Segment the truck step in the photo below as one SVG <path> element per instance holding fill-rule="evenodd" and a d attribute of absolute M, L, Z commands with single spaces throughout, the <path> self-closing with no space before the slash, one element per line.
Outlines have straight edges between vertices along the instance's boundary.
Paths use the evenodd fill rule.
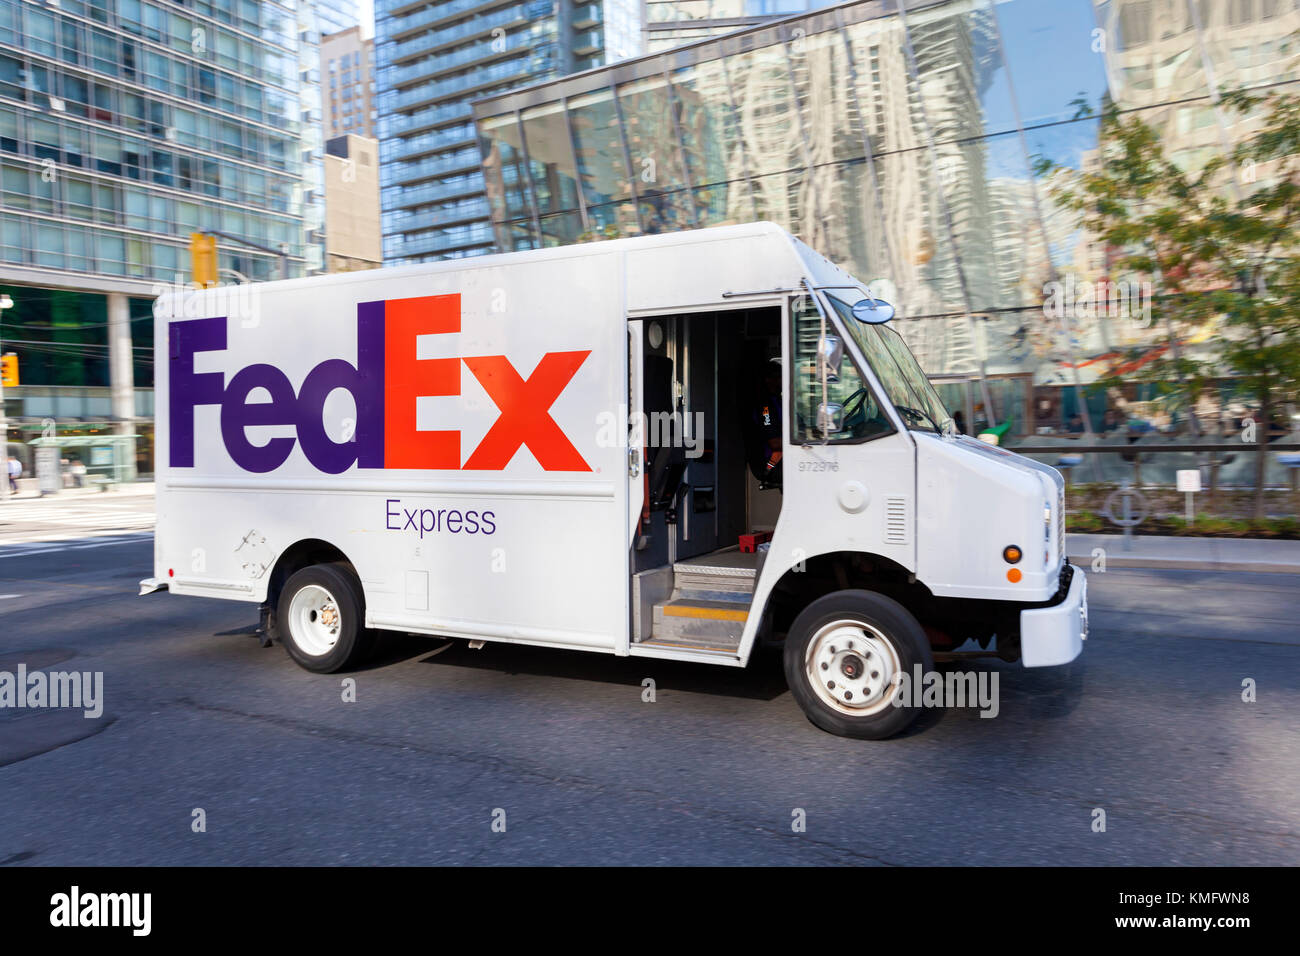
<path fill-rule="evenodd" d="M 747 595 L 752 594 L 755 584 L 758 555 L 729 550 L 677 562 L 673 565 L 675 586 L 679 591 Z"/>
<path fill-rule="evenodd" d="M 703 600 L 677 597 L 672 600 L 654 607 L 652 633 L 648 644 L 660 646 L 689 647 L 704 650 L 718 650 L 733 651 L 738 648 L 748 614 L 748 602 Z"/>

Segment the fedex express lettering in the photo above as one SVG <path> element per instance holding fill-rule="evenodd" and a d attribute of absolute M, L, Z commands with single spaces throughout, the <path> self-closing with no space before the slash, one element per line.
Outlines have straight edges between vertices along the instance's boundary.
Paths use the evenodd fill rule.
<path fill-rule="evenodd" d="M 362 302 L 357 307 L 357 364 L 339 358 L 326 360 L 310 370 L 296 393 L 286 374 L 271 364 L 254 364 L 237 371 L 226 384 L 222 372 L 195 372 L 195 353 L 224 350 L 227 346 L 227 317 L 172 322 L 169 328 L 170 384 L 169 392 L 170 466 L 194 467 L 194 409 L 201 405 L 219 405 L 222 442 L 235 463 L 249 472 L 264 473 L 282 466 L 293 449 L 295 438 L 277 437 L 260 446 L 249 441 L 245 430 L 252 425 L 293 425 L 305 457 L 320 471 L 336 475 L 355 464 L 360 468 L 502 471 L 525 445 L 546 471 L 588 471 L 592 470 L 549 412 L 591 351 L 547 352 L 525 379 L 503 355 L 419 360 L 416 351 L 417 336 L 460 332 L 461 323 L 459 294 Z M 499 417 L 462 465 L 459 430 L 419 430 L 415 408 L 420 397 L 460 395 L 462 361 L 499 409 Z M 334 442 L 325 430 L 323 410 L 326 397 L 337 388 L 350 392 L 356 407 L 356 423 L 352 441 Z M 271 401 L 249 403 L 248 396 L 261 387 Z"/>
<path fill-rule="evenodd" d="M 402 506 L 402 499 L 386 499 L 386 529 L 390 531 L 409 531 L 417 534 L 422 539 L 426 534 L 439 533 L 477 535 L 493 535 L 496 531 L 495 512 L 486 510 L 460 510 L 453 508 L 419 508 L 409 509 Z"/>

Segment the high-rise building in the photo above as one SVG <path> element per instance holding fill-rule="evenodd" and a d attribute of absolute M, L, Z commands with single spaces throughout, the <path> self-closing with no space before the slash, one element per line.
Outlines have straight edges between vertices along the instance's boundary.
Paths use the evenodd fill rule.
<path fill-rule="evenodd" d="M 325 139 L 321 60 L 322 38 L 358 25 L 358 3 L 354 0 L 296 0 L 299 104 L 301 134 L 299 147 L 303 171 L 303 214 L 307 240 L 305 251 L 307 272 L 312 275 L 326 270 L 324 156 Z"/>
<path fill-rule="evenodd" d="M 772 19 L 809 11 L 830 5 L 835 0 L 644 0 L 644 46 L 647 53 L 659 52 L 689 43 L 722 35 Z"/>
<path fill-rule="evenodd" d="M 469 103 L 475 98 L 500 93 L 526 83 L 592 68 L 641 51 L 638 0 L 577 3 L 563 0 L 377 0 L 375 12 L 379 95 L 384 256 L 386 263 L 407 263 L 480 254 L 492 250 L 494 241 Z"/>
<path fill-rule="evenodd" d="M 378 141 L 352 134 L 327 139 L 325 160 L 326 232 L 327 270 L 332 273 L 379 268 L 382 264 L 382 237 L 380 229 Z"/>
<path fill-rule="evenodd" d="M 327 139 L 348 135 L 376 138 L 377 116 L 375 105 L 374 39 L 364 36 L 359 25 L 322 37 L 320 52 L 320 67 L 324 130 Z"/>
<path fill-rule="evenodd" d="M 121 0 L 115 3 L 36 3 L 0 0 L 0 291 L 13 305 L 0 312 L 0 350 L 18 353 L 20 387 L 4 389 L 10 449 L 31 466 L 26 440 L 50 432 L 70 442 L 112 432 L 141 435 L 129 466 L 152 472 L 152 300 L 164 285 L 189 281 L 191 232 L 216 232 L 221 281 L 261 280 L 305 272 L 311 263 L 304 228 L 303 102 L 311 77 L 299 72 L 304 38 L 297 19 L 299 4 L 251 0 L 178 4 L 159 0 Z"/>

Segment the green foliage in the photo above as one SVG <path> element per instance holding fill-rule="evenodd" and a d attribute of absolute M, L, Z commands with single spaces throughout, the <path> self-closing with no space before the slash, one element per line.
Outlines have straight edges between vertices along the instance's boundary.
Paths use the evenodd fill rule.
<path fill-rule="evenodd" d="M 1091 511 L 1082 511 L 1067 514 L 1067 531 L 1071 533 L 1102 533 L 1113 532 L 1114 528 L 1103 516 Z"/>
<path fill-rule="evenodd" d="M 1152 515 L 1133 529 L 1135 534 L 1216 537 L 1235 537 L 1293 539 L 1300 538 L 1300 520 L 1292 516 L 1255 518 L 1250 519 L 1198 514 L 1190 525 L 1182 515 Z M 1098 513 L 1086 510 L 1067 514 L 1067 532 L 1074 534 L 1119 534 L 1123 531 Z"/>
<path fill-rule="evenodd" d="M 1277 403 L 1295 399 L 1300 378 L 1300 156 L 1300 98 L 1275 92 L 1260 96 L 1238 91 L 1223 96 L 1219 107 L 1226 118 L 1255 128 L 1229 155 L 1218 155 L 1198 170 L 1185 169 L 1165 154 L 1159 133 L 1139 117 L 1109 109 L 1101 117 L 1100 164 L 1080 172 L 1058 168 L 1070 182 L 1058 197 L 1062 205 L 1080 214 L 1084 227 L 1113 250 L 1116 270 L 1131 280 L 1150 281 L 1156 291 L 1157 321 L 1165 326 L 1169 350 L 1142 370 L 1141 377 L 1158 383 L 1172 405 L 1187 407 L 1215 381 L 1230 376 L 1255 400 L 1260 410 L 1257 516 L 1262 516 L 1263 433 Z M 1181 344 L 1193 331 L 1213 327 L 1214 354 L 1207 358 L 1190 358 Z M 1054 171 L 1047 162 L 1039 170 Z"/>

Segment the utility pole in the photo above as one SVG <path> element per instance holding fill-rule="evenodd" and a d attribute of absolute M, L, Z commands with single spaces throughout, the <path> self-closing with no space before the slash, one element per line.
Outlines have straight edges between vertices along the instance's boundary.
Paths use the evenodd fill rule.
<path fill-rule="evenodd" d="M 7 362 L 3 367 L 3 374 L 0 374 L 0 445 L 3 449 L 5 471 L 2 490 L 0 490 L 0 501 L 7 501 L 10 496 L 10 487 L 8 465 L 8 451 L 7 418 L 5 414 L 4 395 L 4 384 L 8 380 L 10 370 Z M 13 307 L 13 300 L 8 294 L 0 294 L 0 316 L 4 311 Z M 0 335 L 0 357 L 3 353 L 2 342 L 2 335 Z M 14 374 L 16 379 L 16 357 L 14 367 Z"/>

